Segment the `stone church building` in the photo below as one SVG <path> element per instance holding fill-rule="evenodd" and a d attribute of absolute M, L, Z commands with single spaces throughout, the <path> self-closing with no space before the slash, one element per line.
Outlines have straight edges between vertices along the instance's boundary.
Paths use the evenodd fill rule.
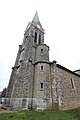
<path fill-rule="evenodd" d="M 38 13 L 36 12 L 32 21 L 33 22 L 29 22 L 24 34 L 24 37 L 22 45 L 19 45 L 19 49 L 17 55 L 17 56 L 14 67 L 12 67 L 12 71 L 8 87 L 7 89 L 5 101 L 3 107 L 9 107 L 14 110 L 24 110 L 34 108 L 32 109 L 41 110 L 46 110 L 53 109 L 62 110 L 73 109 L 79 107 L 80 107 L 80 70 L 72 71 L 64 67 L 56 62 L 55 60 L 51 62 L 49 60 L 49 46 L 44 43 L 44 30 L 39 20 Z"/>

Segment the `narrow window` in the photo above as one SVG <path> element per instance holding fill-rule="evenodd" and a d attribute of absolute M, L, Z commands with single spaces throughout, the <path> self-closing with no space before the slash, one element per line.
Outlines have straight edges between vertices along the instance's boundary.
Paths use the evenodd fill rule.
<path fill-rule="evenodd" d="M 22 60 L 20 60 L 20 63 L 22 63 Z"/>
<path fill-rule="evenodd" d="M 26 39 L 28 36 L 29 35 L 26 35 Z"/>
<path fill-rule="evenodd" d="M 34 42 L 37 43 L 37 32 L 35 32 L 35 35 Z"/>
<path fill-rule="evenodd" d="M 39 44 L 41 44 L 41 35 L 39 35 Z"/>
<path fill-rule="evenodd" d="M 41 66 L 41 71 L 43 71 L 43 66 Z"/>
<path fill-rule="evenodd" d="M 70 79 L 72 88 L 73 90 L 75 88 L 73 79 L 72 78 Z"/>
<path fill-rule="evenodd" d="M 43 53 L 43 49 L 41 49 L 41 53 Z"/>
<path fill-rule="evenodd" d="M 43 89 L 43 83 L 39 83 L 41 84 L 41 89 Z"/>

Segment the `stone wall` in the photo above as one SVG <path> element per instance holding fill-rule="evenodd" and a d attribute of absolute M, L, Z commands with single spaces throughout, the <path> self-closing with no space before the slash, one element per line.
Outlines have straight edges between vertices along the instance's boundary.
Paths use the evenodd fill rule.
<path fill-rule="evenodd" d="M 15 83 L 16 73 L 17 75 L 18 63 L 20 58 L 20 54 L 22 47 L 22 45 L 19 45 L 19 48 L 16 59 L 14 66 L 13 68 L 12 66 L 12 70 L 9 82 L 6 94 L 5 105 L 11 106 L 11 100 L 13 92 L 13 88 Z"/>
<path fill-rule="evenodd" d="M 44 107 L 44 109 L 48 109 L 50 107 L 51 97 L 51 90 L 50 75 L 50 68 L 49 64 L 45 63 L 37 63 L 35 66 L 35 71 L 34 86 L 34 98 L 38 99 L 37 100 L 37 102 L 38 104 L 41 100 L 41 103 Z M 43 83 L 43 88 L 41 88 L 41 83 Z M 43 66 L 43 70 L 41 70 L 41 66 Z M 37 107 L 41 107 L 39 104 Z"/>
<path fill-rule="evenodd" d="M 37 45 L 36 52 L 36 62 L 40 61 L 44 61 L 49 62 L 49 47 L 47 45 L 43 44 L 38 46 Z"/>
<path fill-rule="evenodd" d="M 56 61 L 54 61 L 49 65 L 51 66 L 50 70 L 50 74 L 51 86 L 51 91 L 52 105 L 52 109 L 54 109 L 59 110 L 61 106 L 61 93 L 60 80 L 58 76 L 58 69 L 56 65 Z"/>
<path fill-rule="evenodd" d="M 62 102 L 61 105 L 61 109 L 64 110 L 69 109 L 73 109 L 79 107 L 80 107 L 80 76 L 77 75 L 66 69 L 63 69 L 63 67 L 58 67 L 58 76 L 60 80 L 61 92 L 62 96 L 61 97 Z"/>

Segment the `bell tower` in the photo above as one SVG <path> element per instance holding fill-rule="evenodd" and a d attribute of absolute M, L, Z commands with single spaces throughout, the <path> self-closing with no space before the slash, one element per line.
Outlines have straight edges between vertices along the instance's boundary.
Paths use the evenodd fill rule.
<path fill-rule="evenodd" d="M 47 83 L 50 83 L 50 74 L 49 57 L 49 47 L 45 44 L 44 43 L 44 30 L 39 20 L 39 19 L 38 15 L 37 10 L 33 18 L 32 22 L 29 22 L 27 27 L 25 31 L 23 41 L 21 46 L 20 44 L 19 52 L 18 52 L 15 64 L 12 70 L 10 81 L 8 87 L 6 96 L 6 100 L 5 105 L 9 106 L 13 109 L 16 110 L 21 109 L 21 110 L 30 108 L 34 108 L 38 109 L 39 106 L 41 109 L 45 109 L 49 106 L 51 94 L 50 96 L 50 85 Z"/>
<path fill-rule="evenodd" d="M 37 10 L 32 21 L 32 25 L 35 27 L 34 34 L 35 37 L 34 42 L 38 44 L 40 44 L 44 43 L 44 30 L 39 20 L 39 19 L 38 15 Z"/>
<path fill-rule="evenodd" d="M 27 31 L 28 33 L 29 31 L 29 35 L 31 32 L 32 37 L 34 37 L 34 41 L 32 41 L 36 44 L 43 44 L 44 42 L 44 30 L 39 20 L 38 14 L 37 11 L 36 12 L 33 19 L 31 23 L 29 22 L 27 27 L 25 31 L 25 35 Z"/>

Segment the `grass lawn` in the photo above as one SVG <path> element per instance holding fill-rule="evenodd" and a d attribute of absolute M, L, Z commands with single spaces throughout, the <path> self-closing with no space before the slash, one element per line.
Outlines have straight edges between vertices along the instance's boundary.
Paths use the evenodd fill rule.
<path fill-rule="evenodd" d="M 80 120 L 80 109 L 75 109 L 75 110 L 61 111 L 62 112 L 54 111 L 46 111 L 44 112 L 30 111 L 17 112 L 11 113 L 6 113 L 0 114 L 0 120 Z"/>

